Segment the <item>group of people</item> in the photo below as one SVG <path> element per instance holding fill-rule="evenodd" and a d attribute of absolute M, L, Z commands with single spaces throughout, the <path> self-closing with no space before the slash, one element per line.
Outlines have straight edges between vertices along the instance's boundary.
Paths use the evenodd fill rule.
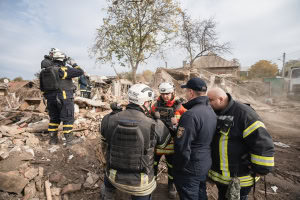
<path fill-rule="evenodd" d="M 152 106 L 154 93 L 149 86 L 142 84 L 135 84 L 128 91 L 129 104 L 124 111 L 112 112 L 103 118 L 100 131 L 106 148 L 106 157 L 107 163 L 106 172 L 102 189 L 102 199 L 109 200 L 115 199 L 116 189 L 131 194 L 132 199 L 141 200 L 153 199 L 151 195 L 156 187 L 156 178 L 158 174 L 158 165 L 162 155 L 164 154 L 168 171 L 168 195 L 170 199 L 175 199 L 178 193 L 180 200 L 207 199 L 206 182 L 208 177 L 216 183 L 218 190 L 219 200 L 232 199 L 247 200 L 252 187 L 259 178 L 269 173 L 274 168 L 274 147 L 272 139 L 261 119 L 250 105 L 244 104 L 234 100 L 230 95 L 220 88 L 208 89 L 205 81 L 199 78 L 192 78 L 181 88 L 185 88 L 185 95 L 187 102 L 183 104 L 181 99 L 176 98 L 173 84 L 166 82 L 159 84 L 160 96 Z"/>
<path fill-rule="evenodd" d="M 214 88 L 208 89 L 205 81 L 200 78 L 193 78 L 180 87 L 185 89 L 186 104 L 175 95 L 175 89 L 172 83 L 166 82 L 159 84 L 160 95 L 154 104 L 154 91 L 148 86 L 144 84 L 134 84 L 128 91 L 128 104 L 125 110 L 116 105 L 112 106 L 113 111 L 102 119 L 101 126 L 102 145 L 105 149 L 106 165 L 104 183 L 101 188 L 101 198 L 105 200 L 115 200 L 116 189 L 131 195 L 132 200 L 150 200 L 157 185 L 156 178 L 160 174 L 158 165 L 162 156 L 164 155 L 168 172 L 168 195 L 170 199 L 175 199 L 177 194 L 181 200 L 207 199 L 206 182 L 208 177 L 216 183 L 218 190 L 219 200 L 232 199 L 247 200 L 252 187 L 259 178 L 269 173 L 274 167 L 274 147 L 272 139 L 260 117 L 251 106 L 234 100 L 231 95 L 220 88 Z M 49 126 L 50 138 L 50 144 L 58 144 L 57 132 L 59 124 L 63 121 L 63 132 L 66 139 L 66 145 L 73 145 L 72 129 L 74 120 L 74 107 L 72 78 L 81 76 L 85 73 L 77 64 L 58 49 L 53 48 L 42 63 L 42 71 L 40 75 L 40 87 L 46 97 L 50 120 Z"/>

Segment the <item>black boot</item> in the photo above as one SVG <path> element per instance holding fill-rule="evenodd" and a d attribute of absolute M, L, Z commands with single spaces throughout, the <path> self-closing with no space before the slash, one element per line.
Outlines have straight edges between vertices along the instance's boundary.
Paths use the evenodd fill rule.
<path fill-rule="evenodd" d="M 57 145 L 58 141 L 58 133 L 57 132 L 53 132 L 51 133 L 50 134 L 50 139 L 49 144 L 52 145 Z"/>
<path fill-rule="evenodd" d="M 173 182 L 169 181 L 168 186 L 168 195 L 169 199 L 176 199 L 176 195 L 177 193 L 176 188 Z"/>

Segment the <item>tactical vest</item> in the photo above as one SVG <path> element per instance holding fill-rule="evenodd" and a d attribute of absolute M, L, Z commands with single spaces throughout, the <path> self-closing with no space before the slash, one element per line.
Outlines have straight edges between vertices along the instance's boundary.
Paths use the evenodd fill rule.
<path fill-rule="evenodd" d="M 41 76 L 43 85 L 43 92 L 50 92 L 66 90 L 72 90 L 74 89 L 74 85 L 73 84 L 72 79 L 61 79 L 59 76 L 59 71 L 60 67 L 56 66 L 52 66 L 42 70 L 41 72 Z"/>
<path fill-rule="evenodd" d="M 110 142 L 110 151 L 109 162 L 110 168 L 117 170 L 121 170 L 126 172 L 137 173 L 144 173 L 148 174 L 153 167 L 154 163 L 154 147 L 152 147 L 151 143 L 154 139 L 155 124 L 152 124 L 151 129 L 151 133 L 149 134 L 142 133 L 142 132 L 139 126 L 142 121 L 128 120 L 118 120 L 116 127 L 111 135 Z"/>
<path fill-rule="evenodd" d="M 157 101 L 157 105 L 156 112 L 157 110 L 160 114 L 160 120 L 161 120 L 166 124 L 170 125 L 172 124 L 171 121 L 171 117 L 172 119 L 175 115 L 175 108 L 176 106 L 174 102 L 174 105 L 171 107 L 170 107 L 163 105 L 161 101 Z"/>

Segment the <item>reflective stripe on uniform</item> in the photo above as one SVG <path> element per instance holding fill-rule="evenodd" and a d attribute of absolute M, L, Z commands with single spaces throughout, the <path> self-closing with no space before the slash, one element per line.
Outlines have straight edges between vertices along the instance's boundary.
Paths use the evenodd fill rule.
<path fill-rule="evenodd" d="M 59 128 L 51 129 L 48 128 L 48 131 L 57 131 L 58 129 Z"/>
<path fill-rule="evenodd" d="M 171 168 L 173 168 L 173 165 L 169 164 L 171 163 L 166 162 L 168 167 Z"/>
<path fill-rule="evenodd" d="M 174 152 L 174 143 L 172 138 L 170 142 L 165 148 L 161 149 L 157 148 L 156 150 L 156 154 L 160 155 L 167 154 L 173 154 Z"/>
<path fill-rule="evenodd" d="M 148 175 L 144 173 L 141 173 L 141 186 L 149 185 L 148 184 Z"/>
<path fill-rule="evenodd" d="M 111 169 L 109 171 L 109 178 L 113 180 L 114 181 L 115 181 L 117 170 Z"/>
<path fill-rule="evenodd" d="M 67 99 L 65 90 L 62 91 L 63 97 L 65 99 Z"/>
<path fill-rule="evenodd" d="M 63 127 L 73 127 L 73 125 L 63 125 Z"/>
<path fill-rule="evenodd" d="M 169 154 L 173 154 L 174 152 L 174 150 L 170 150 L 160 149 L 156 149 L 156 154 L 158 155 Z"/>
<path fill-rule="evenodd" d="M 258 165 L 267 166 L 274 166 L 274 157 L 270 157 L 260 156 L 253 154 L 251 154 L 251 162 Z"/>
<path fill-rule="evenodd" d="M 266 128 L 265 127 L 265 126 L 261 121 L 257 121 L 255 122 L 246 129 L 243 131 L 243 138 L 245 138 L 253 132 L 260 127 Z"/>
<path fill-rule="evenodd" d="M 80 68 L 79 66 L 77 66 L 73 68 L 77 69 L 81 69 Z"/>
<path fill-rule="evenodd" d="M 220 168 L 222 171 L 224 176 L 229 177 L 230 177 L 229 167 L 228 156 L 228 133 L 230 132 L 230 128 L 227 133 L 223 134 L 221 132 L 220 142 L 219 140 L 219 145 L 220 163 Z"/>
<path fill-rule="evenodd" d="M 61 124 L 52 123 L 47 124 L 50 126 L 59 126 Z"/>
<path fill-rule="evenodd" d="M 67 67 L 61 67 L 62 71 L 63 69 L 64 74 L 65 75 L 61 78 L 64 79 L 67 77 L 67 71 L 66 73 Z"/>
<path fill-rule="evenodd" d="M 227 177 L 220 174 L 212 170 L 209 170 L 208 175 L 211 179 L 217 182 L 228 185 L 230 182 L 232 178 L 233 177 Z M 254 183 L 254 178 L 252 176 L 248 175 L 248 176 L 237 177 L 239 178 L 241 187 L 245 187 L 252 186 Z M 256 183 L 258 181 L 260 177 L 256 177 L 255 179 Z"/>

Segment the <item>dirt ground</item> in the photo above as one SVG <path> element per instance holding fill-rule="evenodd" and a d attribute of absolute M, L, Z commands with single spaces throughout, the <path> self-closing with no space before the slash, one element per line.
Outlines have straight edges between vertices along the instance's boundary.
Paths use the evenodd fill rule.
<path fill-rule="evenodd" d="M 280 142 L 290 146 L 288 147 L 281 147 L 276 145 L 275 164 L 275 171 L 270 174 L 266 177 L 267 191 L 268 199 L 281 200 L 299 200 L 300 198 L 300 123 L 300 102 L 291 102 L 293 106 L 285 106 L 279 105 L 271 106 L 267 109 L 263 109 L 257 108 L 257 111 L 263 120 L 270 134 L 272 135 L 274 142 Z M 61 147 L 56 152 L 50 153 L 48 149 L 51 147 L 47 143 L 50 136 L 46 134 L 37 134 L 40 140 L 40 146 L 35 149 L 35 160 L 30 163 L 35 167 L 40 166 L 44 168 L 44 174 L 43 181 L 47 180 L 50 174 L 58 171 L 66 177 L 65 183 L 58 183 L 54 186 L 60 187 L 60 184 L 71 183 L 78 183 L 83 184 L 87 177 L 87 172 L 92 172 L 101 176 L 93 189 L 87 189 L 83 188 L 77 192 L 69 194 L 69 200 L 89 200 L 100 199 L 100 186 L 103 182 L 103 166 L 97 158 L 96 149 L 99 143 L 99 138 L 92 140 L 88 139 L 81 143 L 75 145 L 70 148 L 64 148 L 61 143 L 57 146 Z M 153 200 L 159 200 L 168 199 L 167 194 L 167 172 L 162 172 L 159 178 L 158 187 L 153 195 Z M 208 182 L 207 189 L 209 200 L 214 200 L 218 198 L 216 186 Z M 264 194 L 264 183 L 261 179 L 256 185 L 256 199 L 265 199 Z M 13 200 L 22 199 L 22 195 L 17 195 L 9 193 L 0 192 L 0 200 Z M 118 200 L 129 199 L 128 195 L 118 192 L 117 197 Z M 2 169 L 11 169 L 15 162 L 11 162 L 10 166 L 1 166 Z M 275 186 L 279 189 L 275 192 L 270 188 Z M 249 199 L 253 199 L 252 192 Z M 72 159 L 68 158 L 73 155 Z M 46 199 L 41 197 L 38 199 Z"/>

